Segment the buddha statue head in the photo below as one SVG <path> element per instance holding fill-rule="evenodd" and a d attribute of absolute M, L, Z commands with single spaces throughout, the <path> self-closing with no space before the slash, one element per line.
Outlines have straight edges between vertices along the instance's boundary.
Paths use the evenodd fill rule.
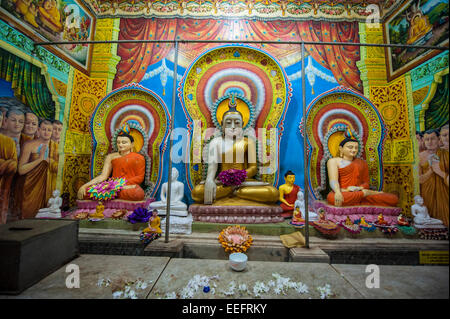
<path fill-rule="evenodd" d="M 130 135 L 130 128 L 128 125 L 124 125 L 119 133 L 117 137 L 117 142 L 116 140 L 117 147 L 119 154 L 124 155 L 128 154 L 128 153 L 132 152 L 134 145 L 134 140 L 133 136 Z"/>
<path fill-rule="evenodd" d="M 224 137 L 233 139 L 234 138 L 238 138 L 242 137 L 243 133 L 243 117 L 241 113 L 237 109 L 237 105 L 235 95 L 232 94 L 229 99 L 228 106 L 229 109 L 224 113 L 221 125 L 222 127 L 222 133 Z"/>
<path fill-rule="evenodd" d="M 339 147 L 339 157 L 340 157 L 347 160 L 352 160 L 357 156 L 359 149 L 359 144 L 358 140 L 354 137 L 352 132 L 348 128 L 344 134 L 345 138 L 340 142 Z"/>
<path fill-rule="evenodd" d="M 287 185 L 293 185 L 295 181 L 295 174 L 291 171 L 290 170 L 286 172 L 284 178 L 285 176 L 285 181 Z"/>

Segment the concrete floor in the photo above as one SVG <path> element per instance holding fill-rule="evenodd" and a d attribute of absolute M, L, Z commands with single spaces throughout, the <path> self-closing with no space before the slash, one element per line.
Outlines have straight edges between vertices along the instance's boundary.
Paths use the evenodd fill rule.
<path fill-rule="evenodd" d="M 121 291 L 125 293 L 126 283 L 130 287 L 128 292 L 135 291 L 135 298 L 160 298 L 189 296 L 199 299 L 232 298 L 269 298 L 296 299 L 321 298 L 319 287 L 329 286 L 327 297 L 351 299 L 400 298 L 415 299 L 432 298 L 449 299 L 449 266 L 379 266 L 379 288 L 366 288 L 366 280 L 370 273 L 366 273 L 366 265 L 360 265 L 316 263 L 249 261 L 246 271 L 236 272 L 230 269 L 226 260 L 176 258 L 140 256 L 83 255 L 69 263 L 79 266 L 80 288 L 66 288 L 66 281 L 74 272 L 66 272 L 66 265 L 17 296 L 0 295 L 0 299 L 48 298 L 77 299 L 104 299 L 113 298 L 113 292 Z M 202 292 L 205 282 L 211 289 L 208 293 Z M 307 286 L 307 292 L 301 290 Z M 198 281 L 192 280 L 197 275 Z M 235 283 L 234 290 L 231 282 Z"/>

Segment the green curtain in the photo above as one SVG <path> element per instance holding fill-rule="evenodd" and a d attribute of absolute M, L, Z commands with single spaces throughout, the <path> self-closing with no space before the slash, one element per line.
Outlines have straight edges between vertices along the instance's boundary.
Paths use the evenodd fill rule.
<path fill-rule="evenodd" d="M 44 77 L 41 73 L 41 68 L 34 65 L 1 48 L 0 49 L 0 77 L 6 81 L 11 82 L 12 88 L 16 97 L 25 104 L 38 116 L 44 118 L 51 119 L 55 119 L 55 104 L 53 100 Z"/>
<path fill-rule="evenodd" d="M 449 121 L 449 76 L 447 73 L 442 79 L 442 83 L 438 84 L 435 94 L 430 103 L 428 108 L 425 113 L 425 130 L 434 129 L 438 129 Z"/>

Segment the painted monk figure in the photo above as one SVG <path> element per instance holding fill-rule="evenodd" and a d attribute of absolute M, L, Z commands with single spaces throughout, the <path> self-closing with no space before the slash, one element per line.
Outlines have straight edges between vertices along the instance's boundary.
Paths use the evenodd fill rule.
<path fill-rule="evenodd" d="M 346 137 L 339 145 L 340 156 L 329 159 L 327 163 L 329 183 L 333 191 L 330 192 L 327 197 L 328 203 L 337 206 L 352 206 L 361 205 L 384 206 L 396 206 L 398 202 L 398 198 L 396 195 L 372 190 L 369 189 L 369 176 L 367 163 L 361 159 L 355 158 L 358 152 L 359 146 L 358 141 L 350 137 Z"/>
<path fill-rule="evenodd" d="M 145 177 L 145 159 L 143 155 L 131 151 L 133 150 L 134 138 L 129 134 L 129 127 L 125 126 L 117 138 L 117 145 L 118 151 L 107 155 L 105 159 L 105 163 L 101 174 L 87 183 L 81 186 L 78 191 L 78 199 L 89 199 L 88 195 L 86 191 L 92 185 L 103 182 L 110 177 L 115 178 L 124 178 L 128 181 L 119 194 L 118 199 L 133 201 L 142 201 L 145 195 L 144 191 L 140 186 Z"/>
<path fill-rule="evenodd" d="M 49 163 L 49 158 L 48 153 L 52 132 L 52 123 L 47 120 L 42 120 L 39 126 L 39 138 L 25 143 L 21 154 L 19 158 L 18 171 L 19 176 L 16 181 L 14 199 L 14 214 L 24 219 L 29 218 L 34 218 L 40 208 L 46 207 L 47 202 L 46 198 L 47 178 Z"/>
<path fill-rule="evenodd" d="M 10 108 L 6 113 L 2 128 L 1 133 L 11 138 L 15 141 L 16 145 L 16 151 L 18 158 L 20 155 L 22 143 L 22 131 L 24 127 L 25 121 L 25 116 L 23 111 L 17 108 Z"/>
<path fill-rule="evenodd" d="M 443 221 L 444 225 L 448 227 L 449 223 L 449 153 L 447 150 L 439 148 L 439 132 L 436 130 L 429 130 L 424 133 L 424 142 L 426 150 L 420 153 L 419 154 L 419 175 L 420 191 L 425 205 L 428 209 L 430 216 Z"/>
<path fill-rule="evenodd" d="M 35 137 L 39 124 L 39 119 L 35 114 L 30 111 L 29 111 L 25 113 L 25 123 L 22 132 L 22 134 L 21 138 L 23 142 L 21 143 L 22 147 L 24 143 L 29 140 L 33 140 Z"/>
<path fill-rule="evenodd" d="M 49 144 L 49 166 L 47 182 L 47 189 L 46 200 L 48 201 L 51 197 L 53 192 L 56 188 L 56 183 L 58 170 L 59 154 L 59 144 L 63 123 L 55 119 L 53 122 L 52 136 L 51 140 Z"/>
<path fill-rule="evenodd" d="M 281 202 L 280 206 L 283 210 L 282 217 L 291 217 L 294 210 L 294 205 L 297 198 L 297 194 L 300 188 L 299 186 L 294 184 L 295 180 L 295 175 L 292 171 L 288 171 L 285 175 L 285 184 L 279 186 L 279 201 Z"/>
<path fill-rule="evenodd" d="M 9 204 L 10 192 L 12 181 L 17 169 L 17 159 L 16 146 L 14 140 L 6 135 L 0 134 L 0 224 L 5 224 L 7 220 L 7 216 L 9 208 Z M 4 122 L 3 121 L 3 114 L 4 113 L 0 112 L 0 123 Z"/>

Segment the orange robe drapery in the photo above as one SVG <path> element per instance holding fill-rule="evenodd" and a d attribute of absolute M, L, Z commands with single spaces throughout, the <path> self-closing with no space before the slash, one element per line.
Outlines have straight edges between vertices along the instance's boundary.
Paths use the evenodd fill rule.
<path fill-rule="evenodd" d="M 140 201 L 144 199 L 145 194 L 143 189 L 139 185 L 144 181 L 145 175 L 145 159 L 143 155 L 133 152 L 126 155 L 112 160 L 112 168 L 113 166 L 112 178 L 125 178 L 127 181 L 126 185 L 137 185 L 133 188 L 129 189 L 122 189 L 119 194 L 119 199 L 125 200 L 136 201 Z"/>
<path fill-rule="evenodd" d="M 300 188 L 298 185 L 293 185 L 293 187 L 290 193 L 284 195 L 284 199 L 290 204 L 294 204 L 297 199 L 297 194 Z M 285 204 L 286 203 L 281 203 L 280 206 L 283 210 L 284 213 L 288 213 L 288 212 L 292 213 L 294 209 L 294 207 L 291 207 Z"/>
<path fill-rule="evenodd" d="M 365 189 L 369 189 L 369 180 L 368 165 L 364 160 L 358 159 L 354 159 L 351 164 L 343 168 L 339 168 L 338 172 L 339 176 L 339 183 L 341 190 L 352 186 L 359 186 Z M 398 202 L 398 197 L 393 194 L 386 193 L 371 195 L 364 197 L 363 191 L 347 192 L 342 192 L 344 199 L 342 206 L 370 205 L 371 206 L 396 206 Z M 330 204 L 335 205 L 335 192 L 330 192 L 327 197 L 327 199 Z"/>
<path fill-rule="evenodd" d="M 42 161 L 33 169 L 25 175 L 19 175 L 15 181 L 14 196 L 14 214 L 17 216 L 21 216 L 22 219 L 33 218 L 35 217 L 39 209 L 46 207 L 46 198 L 47 179 L 49 163 L 46 161 Z M 39 153 L 32 153 L 29 162 L 33 162 L 39 158 Z"/>
<path fill-rule="evenodd" d="M 9 204 L 10 191 L 13 178 L 15 175 L 17 168 L 18 161 L 17 157 L 16 146 L 14 140 L 7 136 L 0 134 L 0 224 L 5 224 L 7 220 L 7 216 L 8 212 Z"/>
<path fill-rule="evenodd" d="M 53 196 L 53 192 L 56 188 L 56 182 L 57 178 L 58 166 L 59 157 L 58 150 L 59 144 L 51 140 L 48 147 L 49 147 L 49 166 L 47 180 L 46 193 L 46 197 L 45 201 L 48 202 L 49 199 Z"/>
<path fill-rule="evenodd" d="M 444 179 L 433 172 L 433 174 L 424 182 L 420 186 L 420 193 L 424 200 L 424 204 L 428 209 L 430 217 L 441 220 L 448 228 L 449 224 L 449 186 Z M 449 152 L 446 150 L 439 149 L 436 153 L 440 160 L 440 169 L 445 172 L 447 177 L 449 174 Z M 428 161 L 424 165 L 420 165 L 419 174 L 422 175 L 430 169 Z"/>

